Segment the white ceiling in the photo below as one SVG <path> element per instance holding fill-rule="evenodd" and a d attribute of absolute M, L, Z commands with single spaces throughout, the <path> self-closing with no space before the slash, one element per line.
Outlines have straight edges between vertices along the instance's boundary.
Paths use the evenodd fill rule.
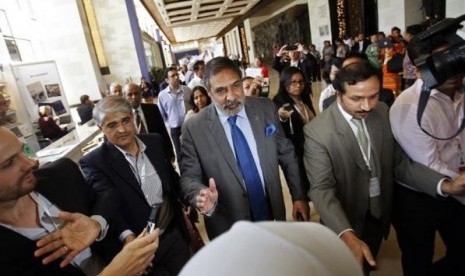
<path fill-rule="evenodd" d="M 242 16 L 261 0 L 152 0 L 155 4 L 161 18 L 166 26 L 172 29 L 176 41 L 180 42 L 217 36 L 222 30 L 236 18 Z"/>

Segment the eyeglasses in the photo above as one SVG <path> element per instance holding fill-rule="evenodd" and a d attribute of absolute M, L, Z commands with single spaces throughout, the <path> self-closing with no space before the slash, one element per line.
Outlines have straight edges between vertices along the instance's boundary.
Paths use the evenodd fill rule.
<path fill-rule="evenodd" d="M 292 81 L 291 80 L 290 85 L 295 86 L 300 85 L 302 86 L 306 83 L 303 81 Z"/>

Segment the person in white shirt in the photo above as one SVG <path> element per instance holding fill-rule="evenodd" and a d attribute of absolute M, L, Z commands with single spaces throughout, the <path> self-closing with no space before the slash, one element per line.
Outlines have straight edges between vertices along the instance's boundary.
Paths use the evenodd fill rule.
<path fill-rule="evenodd" d="M 192 90 L 194 87 L 199 86 L 204 86 L 202 82 L 203 74 L 204 76 L 205 67 L 205 63 L 203 60 L 200 60 L 196 61 L 193 68 L 194 72 L 194 76 L 190 82 L 188 83 L 188 87 Z"/>
<path fill-rule="evenodd" d="M 397 185 L 394 206 L 397 211 L 393 213 L 393 224 L 397 234 L 398 242 L 402 252 L 402 262 L 404 275 L 465 275 L 465 267 L 462 263 L 465 252 L 465 240 L 463 236 L 465 230 L 465 197 L 451 196 L 451 193 L 444 193 L 444 185 L 432 186 L 410 186 L 404 184 Z M 465 132 L 463 131 L 451 139 L 441 140 L 433 138 L 422 131 L 417 122 L 417 113 L 419 100 L 424 82 L 420 73 L 417 81 L 397 98 L 390 111 L 390 120 L 393 133 L 398 142 L 410 158 L 431 168 L 451 178 L 455 178 L 465 171 Z M 450 137 L 457 131 L 464 116 L 465 96 L 461 91 L 463 87 L 463 79 L 465 74 L 462 73 L 451 77 L 432 91 L 422 117 L 421 124 L 424 129 L 434 136 L 443 138 Z M 438 35 L 433 45 L 413 39 L 409 44 L 408 49 L 409 58 L 413 61 L 421 55 L 428 55 L 436 51 L 444 50 L 448 47 L 444 37 Z M 447 249 L 446 254 L 443 258 L 433 263 L 436 230 L 439 233 Z"/>

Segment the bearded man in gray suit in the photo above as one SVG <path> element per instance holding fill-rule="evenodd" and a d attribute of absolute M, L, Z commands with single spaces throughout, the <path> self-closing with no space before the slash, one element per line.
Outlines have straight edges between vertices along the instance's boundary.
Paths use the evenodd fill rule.
<path fill-rule="evenodd" d="M 279 174 L 278 163 L 282 167 L 293 201 L 293 218 L 301 220 L 309 220 L 309 208 L 307 194 L 300 182 L 298 163 L 292 144 L 285 136 L 280 124 L 275 106 L 269 99 L 245 97 L 242 87 L 240 70 L 229 58 L 219 57 L 211 60 L 206 66 L 203 80 L 213 103 L 184 124 L 183 130 L 181 156 L 181 188 L 186 199 L 204 215 L 206 228 L 209 238 L 213 238 L 228 230 L 236 221 L 243 220 L 255 221 L 268 220 L 286 220 L 285 208 Z"/>

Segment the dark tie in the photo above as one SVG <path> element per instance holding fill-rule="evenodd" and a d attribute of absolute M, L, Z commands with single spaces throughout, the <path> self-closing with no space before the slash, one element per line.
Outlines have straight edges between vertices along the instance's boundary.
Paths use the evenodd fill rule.
<path fill-rule="evenodd" d="M 136 126 L 139 132 L 139 134 L 147 133 L 147 132 L 143 123 L 141 119 L 141 117 L 139 113 L 139 110 L 136 109 L 135 111 L 136 117 Z"/>
<path fill-rule="evenodd" d="M 231 133 L 237 162 L 241 171 L 246 187 L 252 214 L 252 221 L 259 221 L 271 219 L 270 213 L 266 197 L 254 159 L 245 137 L 243 133 L 236 124 L 237 115 L 228 118 L 228 122 L 231 127 Z"/>
<path fill-rule="evenodd" d="M 368 157 L 368 151 L 372 151 L 368 147 L 368 140 L 367 135 L 363 127 L 361 120 L 354 118 L 350 120 L 356 125 L 357 129 L 357 139 L 363 151 L 365 156 Z M 376 196 L 374 197 L 370 197 L 370 211 L 373 216 L 379 219 L 381 216 L 381 207 L 380 196 Z M 369 160 L 370 168 L 370 177 L 376 177 L 377 173 L 376 172 L 376 165 L 374 161 L 373 155 L 372 153 Z"/>

